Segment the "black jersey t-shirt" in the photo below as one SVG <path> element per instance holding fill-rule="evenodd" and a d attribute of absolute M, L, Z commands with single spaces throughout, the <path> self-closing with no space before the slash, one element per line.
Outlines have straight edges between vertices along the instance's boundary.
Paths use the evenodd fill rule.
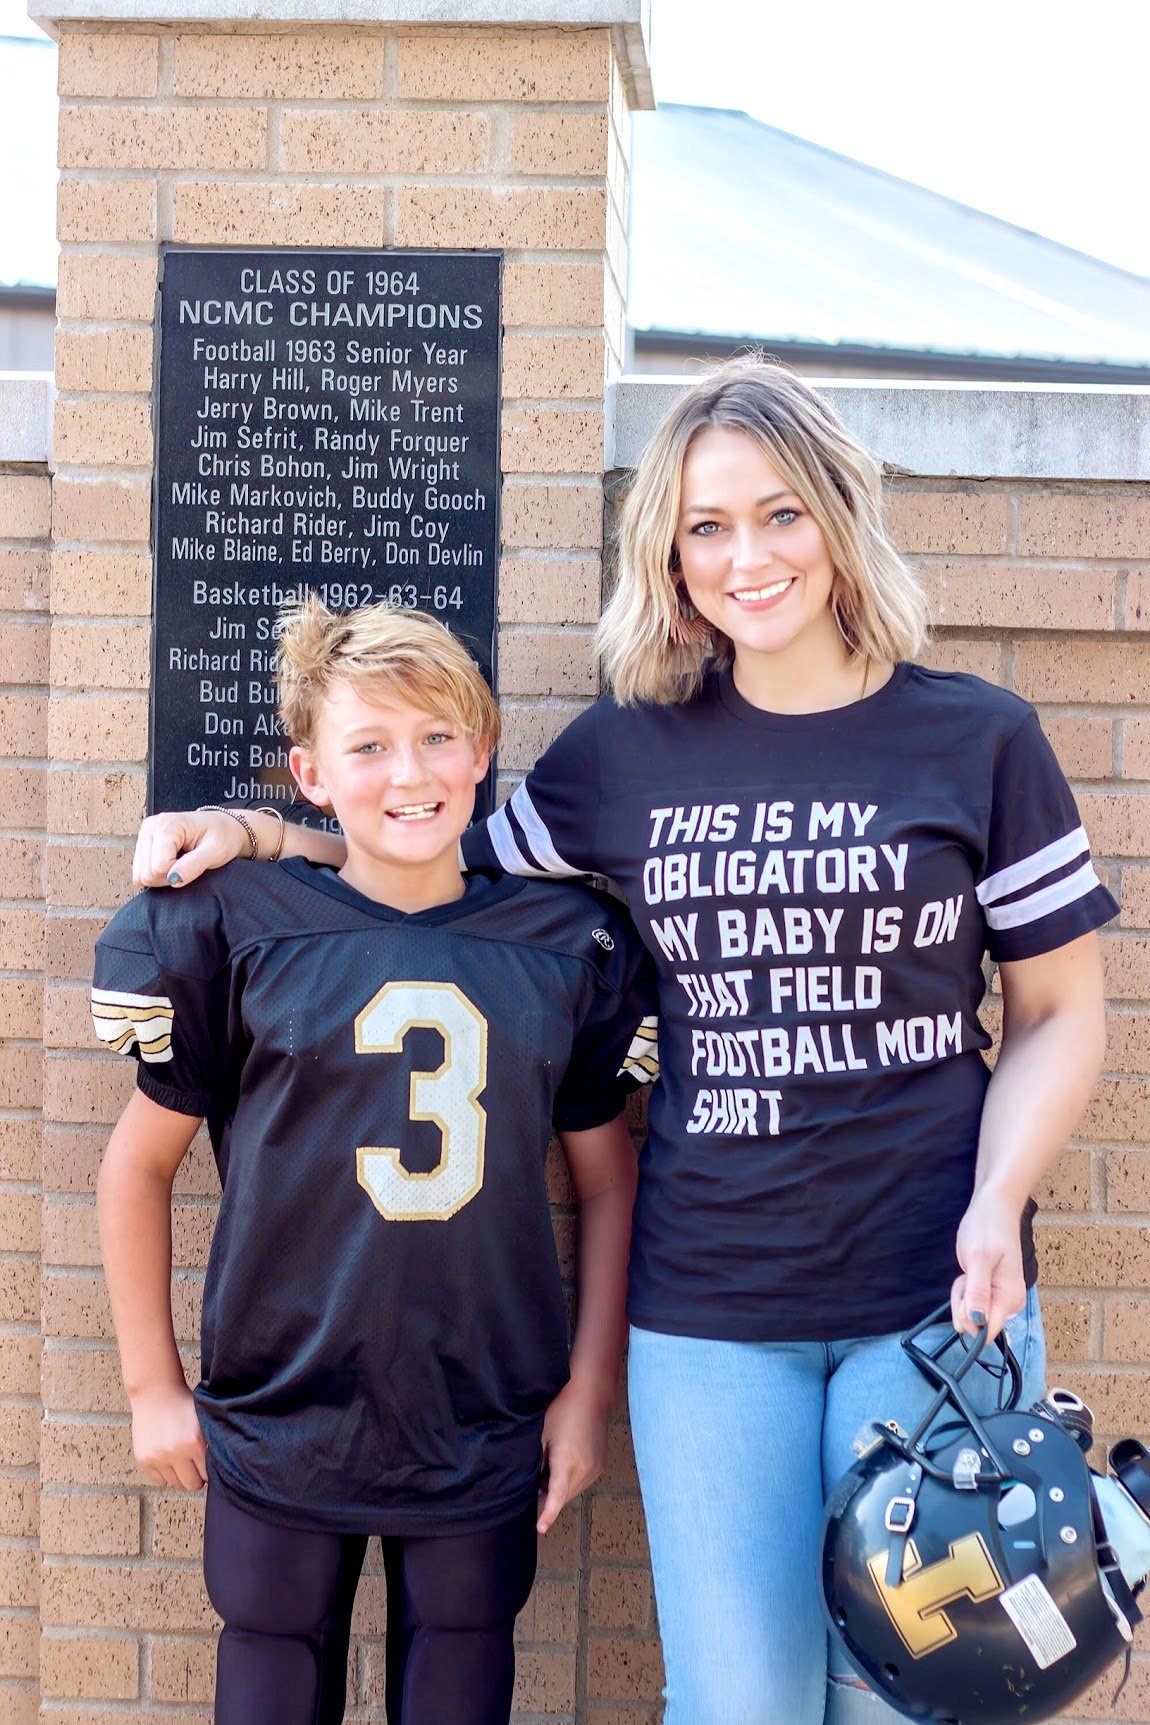
<path fill-rule="evenodd" d="M 138 1057 L 138 1087 L 163 1108 L 207 1117 L 224 1190 L 206 1277 L 198 1406 L 215 1483 L 241 1503 L 288 1525 L 376 1533 L 464 1532 L 495 1524 L 530 1501 L 537 1480 L 543 1412 L 568 1377 L 565 1309 L 543 1170 L 550 1128 L 582 1130 L 614 1118 L 634 1084 L 652 1076 L 654 1024 L 649 960 L 617 906 L 586 887 L 474 876 L 460 901 L 408 916 L 365 898 L 330 872 L 297 859 L 272 868 L 236 863 L 177 892 L 143 893 L 119 912 L 98 944 L 92 1013 L 102 1041 Z"/>
<path fill-rule="evenodd" d="M 525 874 L 599 872 L 618 881 L 660 973 L 660 1081 L 653 1092 L 634 1234 L 629 1311 L 637 1326 L 674 1333 L 736 1339 L 829 1339 L 886 1333 L 913 1323 L 946 1298 L 956 1270 L 955 1235 L 972 1189 L 989 1039 L 976 1016 L 984 991 L 983 956 L 1016 961 L 1050 950 L 1105 922 L 1117 908 L 1095 874 L 1074 801 L 1031 707 L 980 679 L 901 664 L 881 691 L 839 711 L 776 716 L 747 704 L 728 673 L 713 675 L 696 698 L 681 705 L 619 707 L 606 698 L 571 723 L 504 807 L 464 838 L 467 860 Z M 1023 1237 L 1028 1276 L 1035 1276 L 1028 1216 Z"/>

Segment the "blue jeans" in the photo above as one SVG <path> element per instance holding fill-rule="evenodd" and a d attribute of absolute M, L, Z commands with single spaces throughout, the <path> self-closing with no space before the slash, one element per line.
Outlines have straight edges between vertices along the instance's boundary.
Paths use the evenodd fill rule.
<path fill-rule="evenodd" d="M 666 1670 L 666 1725 L 895 1725 L 901 1717 L 860 1685 L 835 1642 L 829 1646 L 819 1601 L 818 1535 L 825 1496 L 855 1459 L 851 1443 L 868 1420 L 894 1418 L 910 1430 L 934 1393 L 900 1347 L 898 1334 L 830 1343 L 746 1343 L 689 1338 L 632 1329 L 629 1362 L 631 1423 L 646 1517 Z M 1025 1309 L 1008 1321 L 1008 1333 L 1024 1373 L 1022 1407 L 1044 1394 L 1045 1350 L 1036 1290 L 1031 1290 Z M 977 1367 L 965 1380 L 980 1411 L 993 1409 L 995 1386 Z"/>

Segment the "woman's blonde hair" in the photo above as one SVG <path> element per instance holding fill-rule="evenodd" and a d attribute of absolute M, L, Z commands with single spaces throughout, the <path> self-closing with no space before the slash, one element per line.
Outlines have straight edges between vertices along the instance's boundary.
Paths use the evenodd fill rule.
<path fill-rule="evenodd" d="M 495 749 L 501 724 L 494 699 L 475 661 L 444 625 L 426 614 L 379 603 L 348 613 L 333 612 L 312 592 L 281 614 L 277 674 L 280 719 L 294 744 L 311 749 L 321 706 L 335 684 L 347 684 L 382 705 L 397 701 L 421 708 L 458 725 L 478 746 Z"/>
<path fill-rule="evenodd" d="M 686 700 L 697 690 L 707 669 L 733 659 L 732 642 L 688 609 L 677 573 L 676 535 L 684 458 L 693 438 L 712 426 L 742 432 L 754 439 L 821 528 L 835 569 L 830 604 L 843 637 L 851 651 L 882 661 L 915 657 L 926 637 L 926 602 L 916 579 L 891 542 L 884 521 L 879 468 L 810 386 L 784 367 L 754 356 L 731 361 L 702 378 L 671 409 L 641 457 L 618 519 L 618 578 L 599 625 L 597 645 L 612 692 L 622 704 L 643 700 L 664 703 Z"/>

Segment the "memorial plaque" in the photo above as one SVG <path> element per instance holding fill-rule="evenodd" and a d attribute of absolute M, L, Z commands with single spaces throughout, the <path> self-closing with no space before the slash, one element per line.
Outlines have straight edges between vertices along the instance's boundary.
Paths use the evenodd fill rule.
<path fill-rule="evenodd" d="M 461 637 L 493 682 L 498 515 L 500 360 L 500 257 L 499 253 L 164 250 L 161 292 L 156 471 L 156 543 L 149 805 L 151 810 L 273 800 L 288 816 L 328 827 L 335 823 L 299 799 L 287 765 L 289 743 L 277 721 L 273 675 L 277 616 L 283 604 L 311 587 L 337 610 L 382 600 L 432 613 Z"/>

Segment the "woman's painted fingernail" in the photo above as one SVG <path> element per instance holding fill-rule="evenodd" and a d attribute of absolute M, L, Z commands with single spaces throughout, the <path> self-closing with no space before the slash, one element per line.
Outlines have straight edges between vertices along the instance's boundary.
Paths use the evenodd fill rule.
<path fill-rule="evenodd" d="M 972 1311 L 970 1315 L 973 1322 L 981 1326 L 987 1323 L 986 1315 L 980 1311 Z"/>
<path fill-rule="evenodd" d="M 183 884 L 182 877 L 176 870 L 172 870 L 167 876 L 167 883 L 171 886 L 179 886 Z"/>

